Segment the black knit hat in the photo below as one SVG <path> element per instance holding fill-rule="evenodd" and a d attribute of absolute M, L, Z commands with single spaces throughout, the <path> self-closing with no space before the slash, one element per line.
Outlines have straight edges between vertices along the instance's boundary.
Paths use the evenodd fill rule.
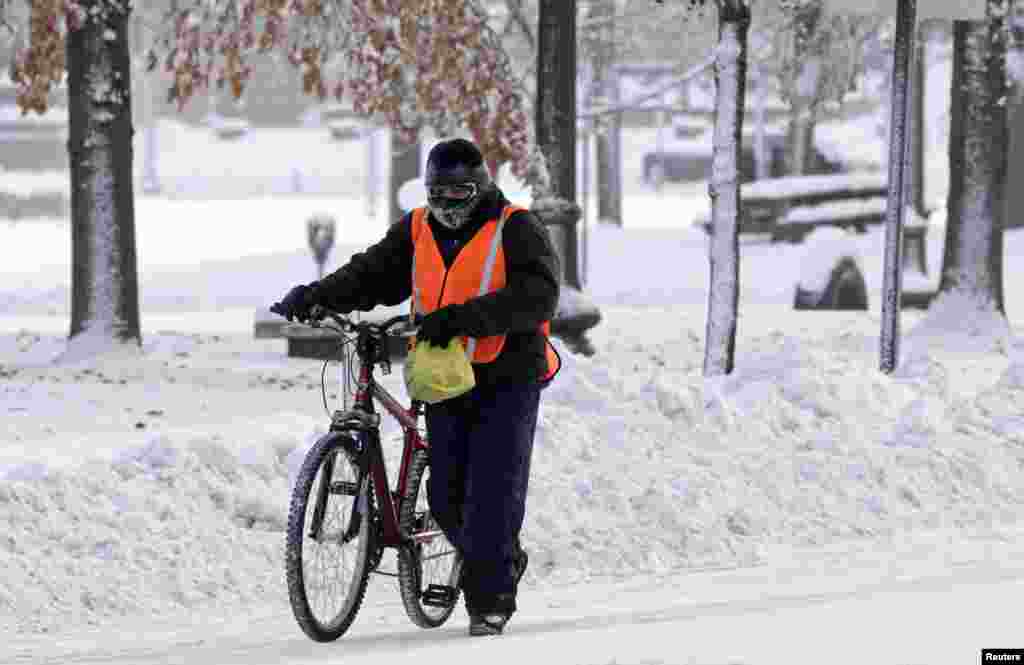
<path fill-rule="evenodd" d="M 462 138 L 455 138 L 438 142 L 429 152 L 425 172 L 424 181 L 426 186 L 474 182 L 482 189 L 489 185 L 491 180 L 481 153 L 477 146 L 470 141 Z"/>

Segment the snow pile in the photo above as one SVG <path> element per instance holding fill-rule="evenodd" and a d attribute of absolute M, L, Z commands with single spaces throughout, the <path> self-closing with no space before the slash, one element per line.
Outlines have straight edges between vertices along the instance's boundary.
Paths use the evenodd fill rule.
<path fill-rule="evenodd" d="M 818 228 L 808 235 L 801 246 L 800 273 L 797 285 L 809 291 L 823 292 L 827 287 L 833 271 L 844 258 L 854 262 L 863 275 L 865 273 L 857 239 L 851 232 L 835 227 Z"/>
<path fill-rule="evenodd" d="M 1021 516 L 1024 485 L 1013 471 L 1024 459 L 1011 419 L 1014 399 L 1020 399 L 1020 367 L 1013 368 L 996 384 L 967 399 L 935 389 L 936 380 L 916 381 L 909 376 L 889 380 L 877 372 L 869 337 L 849 337 L 851 347 L 837 351 L 828 341 L 815 342 L 778 333 L 755 341 L 758 348 L 729 378 L 705 383 L 692 371 L 654 370 L 639 390 L 629 390 L 622 378 L 585 359 L 571 358 L 568 378 L 550 391 L 539 432 L 528 526 L 529 539 L 539 547 L 541 565 L 572 579 L 596 573 L 620 574 L 662 567 L 756 562 L 767 546 L 778 543 L 821 544 L 849 537 L 885 538 L 904 529 L 989 525 Z M 699 348 L 693 342 L 642 349 L 647 369 L 687 355 L 695 365 Z M 956 426 L 962 419 L 974 424 L 969 431 Z M 935 368 L 948 379 L 952 367 Z"/>
<path fill-rule="evenodd" d="M 750 308 L 744 320 L 761 322 L 740 341 L 736 373 L 707 383 L 700 375 L 702 308 L 678 306 L 662 308 L 609 307 L 593 336 L 599 355 L 587 360 L 560 349 L 566 367 L 544 396 L 535 447 L 524 540 L 532 556 L 526 584 L 556 583 L 699 566 L 748 565 L 771 557 L 774 545 L 831 543 L 848 538 L 885 540 L 911 530 L 938 528 L 987 529 L 1022 517 L 1024 481 L 1016 471 L 1024 461 L 1019 403 L 1024 399 L 1024 365 L 1006 356 L 930 349 L 912 356 L 900 374 L 889 378 L 877 371 L 875 323 L 861 314 L 825 315 L 814 323 L 777 308 Z M 22 333 L 0 346 L 5 410 L 18 438 L 0 447 L 0 566 L 0 626 L 15 631 L 55 630 L 68 623 L 101 623 L 131 614 L 176 614 L 208 604 L 222 612 L 261 599 L 284 607 L 282 547 L 290 484 L 306 450 L 323 430 L 317 364 L 258 351 L 269 342 L 245 335 L 203 344 L 189 336 L 154 335 L 138 356 L 54 369 L 38 363 L 54 350 L 54 339 Z M 399 447 L 394 426 L 388 420 L 384 435 L 393 476 Z M 157 395 L 168 427 L 138 416 Z M 399 371 L 383 378 L 393 393 L 403 395 Z M 145 431 L 130 428 L 134 418 L 151 422 Z M 39 434 L 38 424 L 48 420 L 57 427 Z"/>
<path fill-rule="evenodd" d="M 0 520 L 5 527 L 0 556 L 5 573 L 0 583 L 0 625 L 5 630 L 52 630 L 65 623 L 92 623 L 133 614 L 162 614 L 184 611 L 203 603 L 242 604 L 270 593 L 280 594 L 283 566 L 282 545 L 289 481 L 289 454 L 304 444 L 301 431 L 311 432 L 311 422 L 286 422 L 267 422 L 261 441 L 231 441 L 214 434 L 149 434 L 140 445 L 118 450 L 108 459 L 94 459 L 64 467 L 36 462 L 0 467 Z"/>
<path fill-rule="evenodd" d="M 1007 355 L 1012 345 L 1012 332 L 1006 318 L 995 310 L 994 305 L 978 309 L 977 296 L 961 291 L 938 294 L 930 306 L 926 318 L 912 332 L 910 339 L 924 348 L 929 340 L 934 342 L 939 341 L 946 347 L 954 346 L 966 352 L 996 352 Z"/>

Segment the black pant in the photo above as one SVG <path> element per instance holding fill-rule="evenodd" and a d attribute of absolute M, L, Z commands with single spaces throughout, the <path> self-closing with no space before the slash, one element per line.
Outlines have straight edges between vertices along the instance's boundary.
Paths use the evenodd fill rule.
<path fill-rule="evenodd" d="M 462 553 L 464 560 L 463 590 L 468 611 L 480 614 L 515 611 L 515 573 L 512 561 L 524 517 L 530 463 L 539 405 L 540 386 L 535 383 L 477 387 L 461 397 L 427 407 L 426 416 L 430 454 L 430 476 L 427 488 L 431 510 L 451 543 Z"/>

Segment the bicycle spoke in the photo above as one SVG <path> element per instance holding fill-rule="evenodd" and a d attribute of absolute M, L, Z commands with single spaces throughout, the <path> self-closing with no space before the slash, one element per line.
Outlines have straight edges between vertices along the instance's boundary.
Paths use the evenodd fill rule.
<path fill-rule="evenodd" d="M 421 556 L 421 561 L 423 562 L 450 557 L 454 556 L 455 552 L 454 548 L 450 548 L 430 555 L 425 555 Z"/>
<path fill-rule="evenodd" d="M 416 542 L 424 542 L 424 543 L 432 541 L 437 538 L 443 537 L 443 532 L 436 528 L 435 530 L 418 532 L 411 535 L 412 539 Z"/>

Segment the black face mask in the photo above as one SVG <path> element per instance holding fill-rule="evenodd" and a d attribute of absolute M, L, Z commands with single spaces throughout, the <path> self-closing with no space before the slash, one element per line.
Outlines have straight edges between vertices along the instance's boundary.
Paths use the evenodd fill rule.
<path fill-rule="evenodd" d="M 481 199 L 482 193 L 479 186 L 473 182 L 433 186 L 428 188 L 428 206 L 435 219 L 446 228 L 456 230 L 467 223 L 478 206 Z"/>

